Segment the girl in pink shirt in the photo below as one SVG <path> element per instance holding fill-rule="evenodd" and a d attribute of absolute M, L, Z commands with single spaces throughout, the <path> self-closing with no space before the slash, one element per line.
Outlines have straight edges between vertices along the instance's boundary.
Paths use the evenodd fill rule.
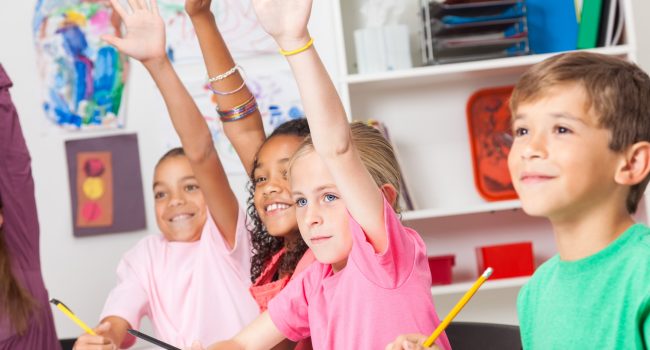
<path fill-rule="evenodd" d="M 298 340 L 311 336 L 314 349 L 382 349 L 401 333 L 430 333 L 439 323 L 430 291 L 431 283 L 425 245 L 418 233 L 401 224 L 394 208 L 398 202 L 400 176 L 392 148 L 376 129 L 361 123 L 349 124 L 345 112 L 332 83 L 313 46 L 307 28 L 311 7 L 310 0 L 253 0 L 255 10 L 262 25 L 284 51 L 298 84 L 311 132 L 311 138 L 304 143 L 291 160 L 289 178 L 301 235 L 315 254 L 317 260 L 270 302 L 268 310 L 232 339 L 215 344 L 209 349 L 267 349 L 284 339 Z M 451 348 L 444 334 L 436 344 L 443 349 Z"/>
<path fill-rule="evenodd" d="M 259 111 L 255 110 L 250 115 L 239 119 L 222 117 L 224 132 L 235 148 L 250 179 L 247 212 L 252 222 L 251 235 L 253 250 L 251 265 L 251 279 L 253 283 L 250 291 L 258 304 L 260 311 L 265 311 L 268 303 L 288 282 L 293 277 L 315 260 L 300 235 L 295 218 L 295 210 L 290 196 L 289 185 L 286 177 L 288 160 L 309 132 L 308 123 L 303 119 L 291 120 L 281 125 L 266 139 Z M 227 110 L 228 103 L 238 104 L 251 98 L 251 94 L 244 82 L 239 69 L 225 45 L 216 25 L 214 15 L 210 10 L 211 0 L 186 0 L 186 10 L 190 17 L 198 39 L 209 76 L 221 78 L 211 78 L 211 87 L 215 93 L 220 110 Z M 188 144 L 194 141 L 193 135 L 188 134 L 187 140 Z M 190 123 L 185 118 L 176 123 Z M 184 132 L 183 128 L 177 128 L 180 136 Z M 197 119 L 197 123 L 206 123 Z"/>
<path fill-rule="evenodd" d="M 293 273 L 309 265 L 313 258 L 299 234 L 286 178 L 287 161 L 309 131 L 306 121 L 300 120 L 288 122 L 279 127 L 266 141 L 259 113 L 254 98 L 246 86 L 219 32 L 210 9 L 210 0 L 186 0 L 185 8 L 191 19 L 201 46 L 215 94 L 225 131 L 251 178 L 251 197 L 248 204 L 248 212 L 253 219 L 252 245 L 253 253 L 251 265 L 247 234 L 242 234 L 242 241 L 238 239 L 233 251 L 248 249 L 249 256 L 246 264 L 233 264 L 239 267 L 248 265 L 254 285 L 249 287 L 260 309 L 265 309 L 268 301 L 284 287 Z M 115 1 L 111 2 L 126 24 L 128 34 L 122 39 L 110 37 L 105 39 L 124 53 L 141 61 L 155 80 L 162 94 L 190 164 L 209 207 L 216 207 L 222 220 L 237 222 L 236 231 L 238 236 L 245 228 L 240 210 L 233 212 L 221 204 L 221 200 L 231 200 L 219 196 L 227 182 L 215 151 L 207 125 L 181 83 L 165 53 L 164 27 L 155 2 L 132 1 L 130 14 Z M 213 327 L 221 330 L 213 335 L 222 338 L 228 328 L 243 326 L 240 321 L 248 317 L 247 307 L 245 312 L 227 309 L 219 311 L 223 319 L 239 318 L 228 327 L 221 327 L 213 323 Z M 181 345 L 195 333 L 182 335 L 181 327 L 171 327 L 168 332 L 177 335 L 171 343 Z M 158 313 L 158 320 L 185 319 L 172 314 Z M 210 244 L 219 252 L 231 256 L 240 254 L 218 249 L 219 243 Z M 196 324 L 205 323 L 204 329 L 211 323 L 200 319 L 186 318 Z M 147 251 L 141 243 L 141 252 L 127 254 L 133 259 Z M 165 270 L 152 266 L 152 273 L 165 274 Z M 215 293 L 215 299 L 220 295 L 207 285 L 205 293 Z M 161 307 L 169 308 L 168 303 L 174 300 L 168 299 L 160 302 Z M 215 213 L 215 220 L 207 223 L 221 229 Z M 154 320 L 155 333 L 164 333 L 163 327 L 157 327 Z M 239 281 L 235 282 L 233 290 L 239 292 Z M 241 299 L 250 300 L 247 290 Z M 108 302 L 103 315 L 109 314 Z M 237 109 L 245 101 L 245 109 Z M 125 269 L 118 268 L 118 274 Z"/>

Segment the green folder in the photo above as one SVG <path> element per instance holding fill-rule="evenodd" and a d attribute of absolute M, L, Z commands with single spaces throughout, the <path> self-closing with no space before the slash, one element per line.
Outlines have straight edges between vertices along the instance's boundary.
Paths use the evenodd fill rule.
<path fill-rule="evenodd" d="M 602 4 L 602 0 L 584 0 L 583 2 L 578 33 L 577 49 L 587 49 L 596 47 L 598 36 Z"/>

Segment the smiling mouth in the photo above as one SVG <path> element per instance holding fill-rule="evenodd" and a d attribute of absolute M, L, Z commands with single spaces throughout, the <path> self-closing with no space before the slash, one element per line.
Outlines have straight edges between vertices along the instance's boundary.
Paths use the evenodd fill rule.
<path fill-rule="evenodd" d="M 286 210 L 290 208 L 291 206 L 287 204 L 283 203 L 275 203 L 268 205 L 265 207 L 265 211 L 267 214 L 271 214 Z"/>
<path fill-rule="evenodd" d="M 545 182 L 554 178 L 553 176 L 541 175 L 525 175 L 520 178 L 521 183 L 530 184 Z"/>
<path fill-rule="evenodd" d="M 194 217 L 194 214 L 181 214 L 173 216 L 169 221 L 172 222 L 186 221 Z"/>

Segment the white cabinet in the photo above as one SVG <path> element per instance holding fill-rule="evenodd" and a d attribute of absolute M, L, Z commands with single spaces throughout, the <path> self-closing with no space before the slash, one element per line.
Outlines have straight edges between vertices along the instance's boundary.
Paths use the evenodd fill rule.
<path fill-rule="evenodd" d="M 475 188 L 465 110 L 467 101 L 471 94 L 480 88 L 512 85 L 526 69 L 551 55 L 535 55 L 432 66 L 421 66 L 418 1 L 411 0 L 401 20 L 410 27 L 412 57 L 415 67 L 407 70 L 360 75 L 356 73 L 353 33 L 360 23 L 360 0 L 336 0 L 333 7 L 338 63 L 338 74 L 339 92 L 352 119 L 363 120 L 370 118 L 380 120 L 386 125 L 399 152 L 404 174 L 409 182 L 418 210 L 404 213 L 402 218 L 423 236 L 430 255 L 456 254 L 456 264 L 453 271 L 454 284 L 432 288 L 440 316 L 444 316 L 477 277 L 475 246 L 524 241 L 532 241 L 537 266 L 557 252 L 550 225 L 545 219 L 530 217 L 523 213 L 518 201 L 485 202 Z M 517 291 L 528 278 L 513 279 L 488 281 L 457 319 L 490 322 L 517 323 L 515 306 Z M 626 20 L 624 45 L 593 49 L 593 51 L 635 60 L 635 45 L 630 0 L 623 0 Z M 645 222 L 647 205 L 641 205 L 639 218 Z"/>

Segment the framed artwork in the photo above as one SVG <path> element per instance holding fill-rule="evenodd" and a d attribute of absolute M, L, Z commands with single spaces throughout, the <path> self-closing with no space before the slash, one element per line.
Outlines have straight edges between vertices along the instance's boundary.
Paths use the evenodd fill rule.
<path fill-rule="evenodd" d="M 146 228 L 146 222 L 137 137 L 135 134 L 101 137 L 66 141 L 65 145 L 67 157 L 73 221 L 73 234 L 78 237 L 99 234 L 134 231 Z"/>

